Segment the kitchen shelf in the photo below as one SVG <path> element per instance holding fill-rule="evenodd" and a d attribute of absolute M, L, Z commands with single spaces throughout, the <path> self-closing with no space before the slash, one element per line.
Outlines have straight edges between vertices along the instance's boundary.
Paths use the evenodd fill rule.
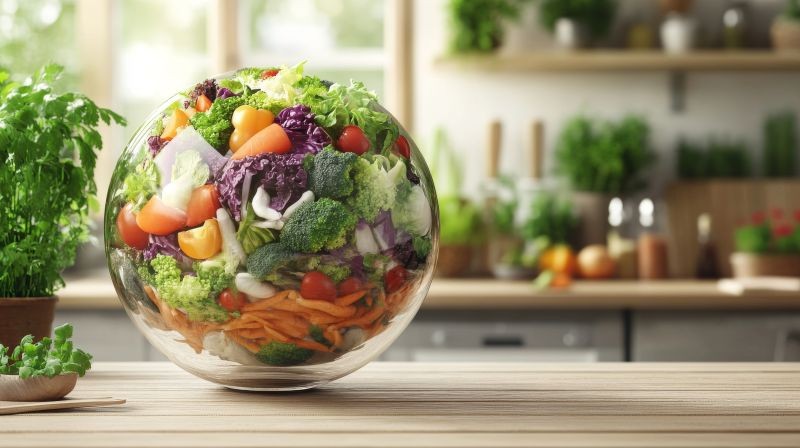
<path fill-rule="evenodd" d="M 714 281 L 671 280 L 647 282 L 629 281 L 577 281 L 570 289 L 537 291 L 529 281 L 502 281 L 490 279 L 435 279 L 432 285 L 428 297 L 422 305 L 423 309 L 440 310 L 496 310 L 507 309 L 594 310 L 648 309 L 653 310 L 779 310 L 800 309 L 800 293 L 784 292 L 768 292 L 748 293 L 738 296 L 721 292 Z M 57 293 L 60 299 L 58 309 L 118 309 L 120 305 L 112 284 L 107 276 L 103 278 L 68 279 L 66 287 Z"/>
<path fill-rule="evenodd" d="M 800 71 L 800 52 L 776 52 L 768 50 L 728 51 L 699 51 L 678 55 L 672 55 L 657 51 L 601 50 L 588 50 L 575 52 L 537 52 L 513 54 L 469 55 L 450 55 L 437 58 L 434 63 L 435 67 L 445 69 L 468 69 L 490 71 L 542 72 L 660 71 Z"/>

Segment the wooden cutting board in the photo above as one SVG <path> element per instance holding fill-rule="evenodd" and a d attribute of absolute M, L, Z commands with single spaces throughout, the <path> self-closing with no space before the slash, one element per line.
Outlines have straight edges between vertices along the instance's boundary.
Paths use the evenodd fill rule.
<path fill-rule="evenodd" d="M 71 399 L 68 398 L 56 401 L 34 402 L 0 401 L 0 415 L 5 415 L 67 409 L 120 405 L 125 403 L 126 399 L 118 399 L 105 397 L 103 398 Z"/>

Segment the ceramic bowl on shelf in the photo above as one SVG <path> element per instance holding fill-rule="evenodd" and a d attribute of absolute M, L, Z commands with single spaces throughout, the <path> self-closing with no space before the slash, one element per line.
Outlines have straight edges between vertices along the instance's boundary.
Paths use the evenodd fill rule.
<path fill-rule="evenodd" d="M 120 158 L 111 181 L 105 213 L 106 252 L 112 280 L 129 316 L 152 344 L 177 365 L 198 376 L 230 387 L 253 390 L 287 390 L 314 387 L 346 375 L 378 357 L 400 334 L 416 313 L 429 288 L 437 256 L 438 236 L 437 202 L 430 173 L 414 142 L 362 83 L 334 84 L 303 73 L 303 64 L 292 67 L 243 69 L 201 82 L 165 102 L 139 128 Z"/>

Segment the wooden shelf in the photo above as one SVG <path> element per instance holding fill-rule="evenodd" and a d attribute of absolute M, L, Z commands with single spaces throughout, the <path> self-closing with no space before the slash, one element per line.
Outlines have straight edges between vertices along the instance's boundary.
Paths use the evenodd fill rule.
<path fill-rule="evenodd" d="M 679 55 L 671 55 L 658 51 L 594 50 L 574 52 L 546 52 L 511 54 L 471 55 L 462 55 L 443 56 L 437 59 L 434 64 L 437 68 L 450 69 L 465 69 L 495 71 L 567 72 L 632 71 L 800 71 L 800 52 L 776 52 L 768 50 L 730 51 L 700 51 Z"/>
<path fill-rule="evenodd" d="M 646 282 L 628 281 L 576 282 L 570 289 L 538 291 L 527 281 L 501 281 L 489 279 L 435 279 L 422 309 L 439 310 L 489 310 L 532 309 L 567 310 L 609 310 L 632 309 L 663 310 L 800 310 L 800 294 L 783 292 L 748 293 L 738 296 L 720 292 L 714 281 L 693 281 L 681 280 Z M 60 309 L 118 309 L 120 305 L 113 286 L 106 277 L 68 280 L 67 287 L 58 292 Z"/>

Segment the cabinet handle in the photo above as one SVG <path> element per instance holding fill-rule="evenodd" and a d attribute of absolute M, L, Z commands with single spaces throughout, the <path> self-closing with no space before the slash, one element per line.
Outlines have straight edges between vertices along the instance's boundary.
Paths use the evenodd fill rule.
<path fill-rule="evenodd" d="M 482 345 L 485 347 L 521 347 L 524 345 L 522 337 L 516 336 L 486 336 L 483 338 Z"/>

